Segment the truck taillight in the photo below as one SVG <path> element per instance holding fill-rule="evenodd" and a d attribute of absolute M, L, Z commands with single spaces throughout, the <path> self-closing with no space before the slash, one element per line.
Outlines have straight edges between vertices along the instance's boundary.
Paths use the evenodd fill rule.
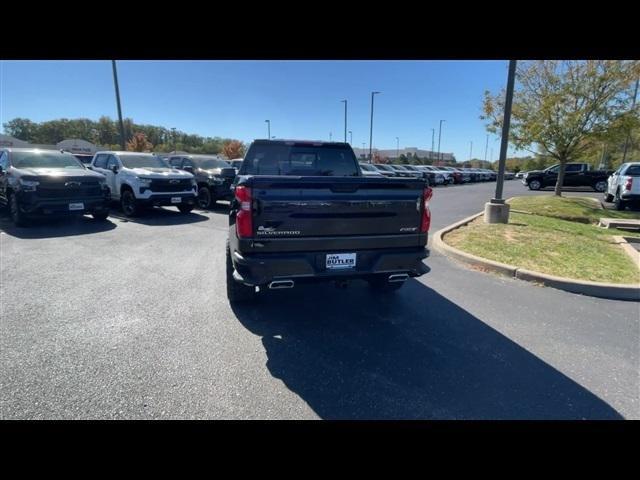
<path fill-rule="evenodd" d="M 630 177 L 626 180 L 625 185 L 625 190 L 626 190 L 630 191 L 632 187 L 633 179 L 634 178 Z"/>
<path fill-rule="evenodd" d="M 252 236 L 252 214 L 251 210 L 252 196 L 252 192 L 250 187 L 242 186 L 237 186 L 235 189 L 235 197 L 239 204 L 239 209 L 236 218 L 236 230 L 238 238 L 248 238 Z"/>
<path fill-rule="evenodd" d="M 423 204 L 420 233 L 427 233 L 429 229 L 430 225 L 431 215 L 430 216 L 429 202 L 433 195 L 433 191 L 431 187 L 428 187 L 424 189 L 422 198 Z"/>

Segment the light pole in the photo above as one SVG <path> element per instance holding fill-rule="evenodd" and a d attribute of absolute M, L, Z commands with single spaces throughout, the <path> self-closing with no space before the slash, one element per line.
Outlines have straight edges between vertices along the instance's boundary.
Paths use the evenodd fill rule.
<path fill-rule="evenodd" d="M 371 110 L 370 131 L 370 135 L 369 156 L 369 163 L 372 163 L 372 141 L 373 121 L 374 99 L 374 95 L 382 92 L 374 91 L 372 92 L 371 93 Z"/>
<path fill-rule="evenodd" d="M 267 138 L 269 139 L 271 138 L 270 129 L 270 119 L 269 121 L 268 119 L 264 121 L 267 123 L 268 129 L 268 134 Z"/>
<path fill-rule="evenodd" d="M 474 142 L 470 141 L 470 155 L 469 159 L 471 162 L 472 156 L 472 151 L 473 143 Z"/>
<path fill-rule="evenodd" d="M 440 161 L 440 151 L 441 137 L 442 123 L 446 121 L 447 120 L 440 120 L 439 132 L 438 143 L 438 152 L 437 157 L 439 163 Z"/>
<path fill-rule="evenodd" d="M 332 138 L 332 132 L 329 132 L 329 139 L 331 142 Z"/>
<path fill-rule="evenodd" d="M 352 139 L 352 131 L 348 131 L 350 137 L 350 141 L 349 143 L 351 146 L 353 142 Z"/>
<path fill-rule="evenodd" d="M 344 141 L 346 144 L 347 140 L 347 100 L 345 99 L 346 100 L 341 100 L 341 103 L 344 103 L 344 113 L 345 117 L 344 122 Z"/>
<path fill-rule="evenodd" d="M 500 153 L 497 178 L 495 196 L 491 201 L 485 204 L 485 210 L 484 219 L 485 223 L 508 223 L 509 215 L 509 205 L 502 199 L 506 159 L 508 146 L 510 122 L 514 88 L 516 69 L 516 60 L 510 60 L 509 64 L 507 84 L 501 139 Z"/>
<path fill-rule="evenodd" d="M 362 142 L 363 147 L 362 150 L 362 155 L 364 156 L 366 155 L 365 151 L 366 153 L 366 142 Z"/>
<path fill-rule="evenodd" d="M 430 159 L 432 162 L 433 164 L 433 160 L 432 156 L 435 146 L 435 128 L 432 128 L 432 142 L 430 155 Z"/>
<path fill-rule="evenodd" d="M 396 159 L 399 159 L 399 137 L 396 137 L 397 143 L 397 152 Z"/>
<path fill-rule="evenodd" d="M 117 76 L 117 72 L 115 60 L 112 60 L 112 66 L 114 82 L 116 98 L 119 123 L 121 149 L 124 151 L 125 149 L 125 138 L 124 127 L 122 117 L 120 97 L 118 80 Z"/>
<path fill-rule="evenodd" d="M 486 139 L 485 153 L 484 158 L 485 163 L 487 160 L 488 144 L 489 138 L 489 134 L 487 134 Z"/>

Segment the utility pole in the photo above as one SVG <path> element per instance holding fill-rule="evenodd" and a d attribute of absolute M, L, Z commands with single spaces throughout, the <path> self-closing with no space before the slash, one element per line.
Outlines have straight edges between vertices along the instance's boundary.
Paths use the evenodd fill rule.
<path fill-rule="evenodd" d="M 344 113 L 345 117 L 344 122 L 344 142 L 347 143 L 347 99 L 340 101 L 344 103 Z"/>
<path fill-rule="evenodd" d="M 623 154 L 622 163 L 626 163 L 626 158 L 631 136 L 630 130 L 625 141 L 624 149 Z M 633 111 L 635 108 L 636 101 L 640 79 L 640 78 L 636 80 L 635 87 L 634 98 L 633 98 L 631 110 Z"/>
<path fill-rule="evenodd" d="M 473 143 L 474 142 L 470 141 L 470 154 L 469 161 L 471 161 L 472 157 L 472 151 Z"/>
<path fill-rule="evenodd" d="M 399 137 L 396 137 L 397 143 L 397 153 L 396 158 L 398 161 L 399 157 Z"/>
<path fill-rule="evenodd" d="M 350 136 L 350 140 L 349 144 L 352 145 L 353 141 L 352 140 L 352 131 L 348 131 L 348 132 Z"/>
<path fill-rule="evenodd" d="M 329 140 L 332 141 L 332 132 L 329 132 Z"/>
<path fill-rule="evenodd" d="M 124 126 L 122 117 L 120 97 L 118 80 L 117 75 L 116 63 L 115 60 L 112 60 L 112 67 L 114 80 L 117 108 L 119 122 L 120 138 L 121 149 L 124 151 L 125 149 L 125 139 Z"/>
<path fill-rule="evenodd" d="M 506 159 L 508 146 L 510 124 L 516 69 L 516 60 L 510 60 L 509 64 L 503 122 L 502 129 L 500 153 L 496 186 L 495 197 L 485 204 L 485 208 L 484 219 L 485 223 L 508 223 L 509 215 L 509 205 L 502 199 Z"/>
<path fill-rule="evenodd" d="M 439 132 L 438 143 L 438 151 L 437 155 L 438 163 L 440 162 L 440 151 L 441 137 L 442 123 L 446 120 L 440 120 Z"/>
<path fill-rule="evenodd" d="M 271 139 L 270 128 L 270 120 L 265 120 L 266 124 L 267 122 L 268 130 L 268 134 L 267 138 L 270 139 Z"/>
<path fill-rule="evenodd" d="M 372 141 L 373 121 L 374 99 L 374 95 L 382 92 L 373 91 L 372 93 L 371 91 L 371 109 L 370 130 L 370 135 L 369 156 L 369 163 L 372 163 Z"/>

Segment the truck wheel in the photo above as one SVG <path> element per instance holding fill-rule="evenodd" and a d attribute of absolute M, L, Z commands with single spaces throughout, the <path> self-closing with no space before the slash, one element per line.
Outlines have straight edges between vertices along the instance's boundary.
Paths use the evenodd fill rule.
<path fill-rule="evenodd" d="M 626 206 L 626 201 L 625 201 L 621 199 L 619 194 L 619 190 L 617 190 L 615 196 L 614 201 L 614 205 L 616 210 L 621 211 L 625 210 Z"/>
<path fill-rule="evenodd" d="M 208 187 L 198 187 L 198 206 L 202 209 L 207 209 L 211 208 L 212 204 L 212 196 L 210 191 Z"/>
<path fill-rule="evenodd" d="M 612 202 L 614 197 L 610 194 L 609 193 L 605 193 L 604 196 L 604 202 L 605 202 L 609 203 Z"/>
<path fill-rule="evenodd" d="M 247 303 L 255 301 L 257 297 L 254 287 L 247 286 L 236 281 L 233 277 L 233 265 L 231 257 L 229 245 L 227 241 L 226 256 L 226 278 L 227 294 L 228 300 L 232 303 Z"/>
<path fill-rule="evenodd" d="M 121 207 L 124 214 L 128 217 L 134 217 L 139 213 L 140 209 L 136 199 L 132 191 L 127 189 L 121 192 Z"/>
<path fill-rule="evenodd" d="M 108 217 L 109 213 L 110 212 L 103 212 L 99 213 L 92 213 L 92 217 L 97 221 L 106 221 Z"/>
<path fill-rule="evenodd" d="M 603 180 L 596 182 L 593 187 L 597 192 L 605 192 L 605 191 L 607 187 L 607 182 Z"/>
<path fill-rule="evenodd" d="M 529 189 L 532 190 L 540 190 L 541 186 L 541 182 L 538 180 L 531 180 L 528 184 Z"/>
<path fill-rule="evenodd" d="M 367 280 L 371 289 L 377 292 L 392 292 L 398 290 L 403 286 L 405 282 L 388 282 L 388 275 L 382 274 L 384 275 L 377 275 Z"/>
<path fill-rule="evenodd" d="M 189 204 L 182 204 L 184 205 L 180 205 L 177 207 L 180 212 L 184 214 L 188 214 L 189 213 L 193 210 L 194 206 L 195 205 Z"/>
<path fill-rule="evenodd" d="M 15 226 L 20 227 L 24 227 L 28 226 L 27 218 L 24 213 L 20 210 L 18 201 L 17 197 L 14 193 L 10 193 L 9 202 L 9 209 L 11 218 Z"/>

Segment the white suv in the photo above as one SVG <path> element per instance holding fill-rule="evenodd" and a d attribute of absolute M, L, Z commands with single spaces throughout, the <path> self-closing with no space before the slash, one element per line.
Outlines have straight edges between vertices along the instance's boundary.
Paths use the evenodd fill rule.
<path fill-rule="evenodd" d="M 115 151 L 100 151 L 95 154 L 89 168 L 104 175 L 111 192 L 112 200 L 120 202 L 123 212 L 127 216 L 134 216 L 139 213 L 144 206 L 175 206 L 183 213 L 189 213 L 194 207 L 197 195 L 197 186 L 194 176 L 190 173 L 171 168 L 160 158 L 150 153 Z"/>
<path fill-rule="evenodd" d="M 628 203 L 634 201 L 640 203 L 640 162 L 623 163 L 608 179 L 607 188 L 604 194 L 604 200 L 607 202 L 614 202 L 616 210 L 624 210 Z"/>

